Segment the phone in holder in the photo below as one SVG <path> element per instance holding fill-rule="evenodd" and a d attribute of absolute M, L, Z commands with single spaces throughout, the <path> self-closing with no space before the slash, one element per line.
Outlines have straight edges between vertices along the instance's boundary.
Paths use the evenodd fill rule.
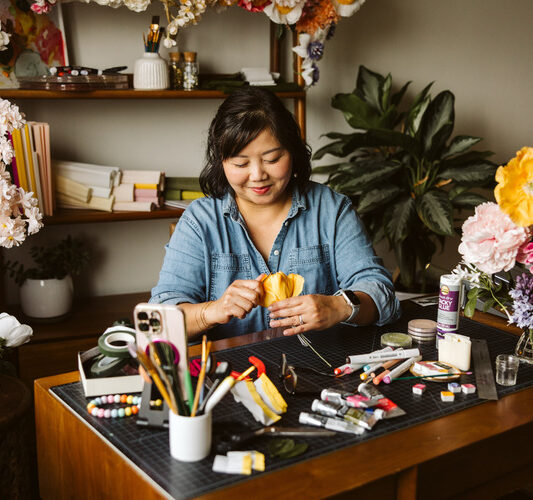
<path fill-rule="evenodd" d="M 174 363 L 177 364 L 177 369 L 181 391 L 185 398 L 187 394 L 185 382 L 186 373 L 188 368 L 187 337 L 183 312 L 176 305 L 164 304 L 140 303 L 134 307 L 134 318 L 135 328 L 137 332 L 137 346 L 144 352 L 149 353 L 149 340 L 153 345 L 158 344 L 172 350 L 174 355 Z"/>

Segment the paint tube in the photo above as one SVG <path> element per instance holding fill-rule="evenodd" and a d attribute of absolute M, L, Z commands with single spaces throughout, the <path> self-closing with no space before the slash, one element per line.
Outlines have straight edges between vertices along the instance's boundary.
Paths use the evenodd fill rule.
<path fill-rule="evenodd" d="M 376 402 L 376 407 L 385 411 L 384 419 L 392 418 L 404 415 L 407 413 L 389 399 L 384 396 L 374 384 L 362 383 L 358 386 L 358 392 L 369 398 L 371 402 Z"/>
<path fill-rule="evenodd" d="M 329 417 L 305 412 L 301 412 L 299 416 L 299 424 L 308 425 L 325 428 L 333 431 L 359 435 L 364 433 L 364 429 L 361 427 L 347 421 Z"/>
<path fill-rule="evenodd" d="M 321 393 L 321 400 L 354 408 L 366 408 L 376 406 L 377 402 L 372 401 L 367 397 L 363 395 L 343 392 L 333 389 L 324 389 Z"/>
<path fill-rule="evenodd" d="M 384 412 L 383 410 L 378 409 L 374 411 L 366 411 L 362 409 L 357 409 L 331 403 L 315 399 L 312 404 L 311 408 L 313 412 L 330 417 L 340 417 L 347 421 L 357 425 L 370 431 L 377 421 L 383 418 Z"/>

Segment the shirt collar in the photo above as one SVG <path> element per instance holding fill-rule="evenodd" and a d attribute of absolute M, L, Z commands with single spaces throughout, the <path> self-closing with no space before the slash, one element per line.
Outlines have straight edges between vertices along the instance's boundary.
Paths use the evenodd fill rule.
<path fill-rule="evenodd" d="M 228 191 L 222 198 L 222 208 L 224 215 L 228 215 L 235 221 L 239 221 L 240 217 L 240 213 L 232 192 Z M 300 209 L 305 210 L 307 209 L 307 202 L 305 197 L 300 192 L 296 184 L 293 188 L 292 197 L 292 204 L 288 214 L 287 218 L 291 218 L 297 215 L 297 214 Z"/>

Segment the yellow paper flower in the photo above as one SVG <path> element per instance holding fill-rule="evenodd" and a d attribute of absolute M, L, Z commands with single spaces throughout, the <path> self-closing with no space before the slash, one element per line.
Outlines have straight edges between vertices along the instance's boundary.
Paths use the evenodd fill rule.
<path fill-rule="evenodd" d="M 261 305 L 264 307 L 269 307 L 272 303 L 291 297 L 299 295 L 302 292 L 304 283 L 304 278 L 297 274 L 284 275 L 283 271 L 268 275 L 263 281 L 263 285 L 265 293 Z"/>
<path fill-rule="evenodd" d="M 515 158 L 511 159 L 506 166 L 500 166 L 497 170 L 495 178 L 498 184 L 493 192 L 500 208 L 504 213 L 508 214 L 515 224 L 522 227 L 526 227 L 533 224 L 533 148 L 529 147 L 523 147 L 517 154 Z"/>

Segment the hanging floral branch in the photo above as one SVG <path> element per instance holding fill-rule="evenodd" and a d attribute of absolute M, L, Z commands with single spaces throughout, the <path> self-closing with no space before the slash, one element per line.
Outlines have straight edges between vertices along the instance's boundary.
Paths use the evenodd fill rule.
<path fill-rule="evenodd" d="M 176 45 L 176 39 L 179 29 L 199 23 L 207 8 L 211 8 L 219 12 L 235 4 L 251 12 L 263 12 L 274 23 L 286 25 L 298 33 L 298 46 L 293 49 L 302 59 L 302 73 L 306 86 L 314 85 L 319 79 L 318 61 L 323 57 L 325 41 L 331 37 L 340 18 L 349 17 L 359 10 L 365 0 L 159 0 L 163 5 L 167 19 L 166 38 L 162 41 L 165 47 L 170 48 Z M 145 11 L 152 0 L 79 0 L 87 3 L 93 1 L 99 4 L 115 8 L 123 5 L 129 9 L 138 12 Z M 31 8 L 38 13 L 47 13 L 58 0 L 35 0 Z"/>

